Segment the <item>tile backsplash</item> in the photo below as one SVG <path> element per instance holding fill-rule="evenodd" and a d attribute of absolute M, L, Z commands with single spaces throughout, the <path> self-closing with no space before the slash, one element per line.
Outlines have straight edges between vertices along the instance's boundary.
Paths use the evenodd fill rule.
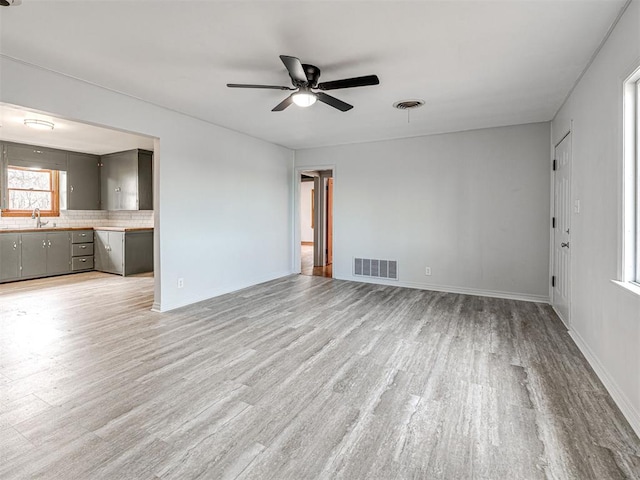
<path fill-rule="evenodd" d="M 149 210 L 139 211 L 115 211 L 93 210 L 69 210 L 61 212 L 59 217 L 43 217 L 41 221 L 49 223 L 44 228 L 57 227 L 94 227 L 107 226 L 130 227 L 154 227 L 154 222 L 153 211 Z M 30 217 L 0 217 L 0 231 L 3 229 L 26 229 L 35 228 L 35 220 Z"/>

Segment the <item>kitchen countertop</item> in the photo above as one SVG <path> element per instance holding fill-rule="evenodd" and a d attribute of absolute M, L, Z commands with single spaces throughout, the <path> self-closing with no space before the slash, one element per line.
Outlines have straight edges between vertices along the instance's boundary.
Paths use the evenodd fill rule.
<path fill-rule="evenodd" d="M 146 231 L 152 231 L 155 229 L 152 227 L 94 227 L 91 229 L 95 230 L 112 231 L 123 232 Z"/>
<path fill-rule="evenodd" d="M 0 233 L 19 233 L 42 232 L 68 231 L 89 230 L 102 230 L 123 232 L 142 231 L 153 231 L 154 227 L 53 227 L 51 228 L 44 227 L 40 228 L 18 229 L 4 229 L 0 228 Z"/>

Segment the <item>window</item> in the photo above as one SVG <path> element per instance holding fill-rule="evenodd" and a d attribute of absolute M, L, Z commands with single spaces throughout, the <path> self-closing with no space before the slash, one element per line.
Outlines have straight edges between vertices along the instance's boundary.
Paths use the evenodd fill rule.
<path fill-rule="evenodd" d="M 53 170 L 7 166 L 7 208 L 2 212 L 2 216 L 30 216 L 35 208 L 39 208 L 42 216 L 59 216 L 59 171 Z"/>
<path fill-rule="evenodd" d="M 624 281 L 640 284 L 640 67 L 626 81 L 624 87 L 624 213 L 623 278 Z"/>
<path fill-rule="evenodd" d="M 635 211 L 635 249 L 634 253 L 635 261 L 635 270 L 633 278 L 636 283 L 640 283 L 640 80 L 635 82 L 635 114 L 634 118 L 635 134 L 635 154 L 632 160 L 633 166 L 633 184 L 632 189 L 634 194 L 635 200 L 633 207 Z"/>

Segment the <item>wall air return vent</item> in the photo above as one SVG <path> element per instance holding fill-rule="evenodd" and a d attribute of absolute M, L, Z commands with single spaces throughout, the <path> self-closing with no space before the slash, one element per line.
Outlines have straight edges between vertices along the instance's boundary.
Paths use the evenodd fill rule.
<path fill-rule="evenodd" d="M 368 259 L 364 258 L 354 258 L 353 271 L 354 276 L 358 276 L 387 279 L 396 280 L 398 279 L 397 272 L 397 261 L 393 260 Z"/>

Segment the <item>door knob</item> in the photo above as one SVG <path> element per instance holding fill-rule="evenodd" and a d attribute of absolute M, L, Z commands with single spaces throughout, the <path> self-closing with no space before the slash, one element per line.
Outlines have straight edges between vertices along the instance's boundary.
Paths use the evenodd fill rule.
<path fill-rule="evenodd" d="M 562 248 L 569 248 L 569 242 L 562 242 L 561 245 Z"/>

